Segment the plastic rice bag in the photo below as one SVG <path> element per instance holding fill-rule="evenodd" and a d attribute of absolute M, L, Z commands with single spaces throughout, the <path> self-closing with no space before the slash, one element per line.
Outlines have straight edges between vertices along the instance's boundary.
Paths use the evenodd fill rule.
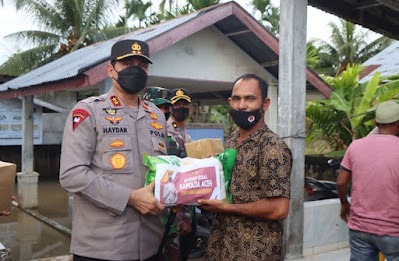
<path fill-rule="evenodd" d="M 146 186 L 155 179 L 155 189 L 154 194 L 158 201 L 165 206 L 186 205 L 198 205 L 197 201 L 200 199 L 209 199 L 226 200 L 226 198 L 230 198 L 230 194 L 226 190 L 226 181 L 230 182 L 231 174 L 231 169 L 233 165 L 235 157 L 235 150 L 230 150 L 227 154 L 226 150 L 218 156 L 220 157 L 213 157 L 201 159 L 187 158 L 181 158 L 174 156 L 159 156 L 155 157 L 144 154 L 144 164 L 149 167 L 146 177 Z M 227 181 L 224 177 L 230 173 L 230 177 Z M 230 166 L 230 172 L 225 166 L 223 165 Z"/>

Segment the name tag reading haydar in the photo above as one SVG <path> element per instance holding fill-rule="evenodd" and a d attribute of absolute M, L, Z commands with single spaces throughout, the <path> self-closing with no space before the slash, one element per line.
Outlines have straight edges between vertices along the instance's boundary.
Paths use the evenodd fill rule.
<path fill-rule="evenodd" d="M 186 205 L 197 205 L 198 199 L 217 199 L 221 200 L 225 199 L 225 193 L 224 186 L 221 180 L 222 166 L 219 160 L 214 158 L 200 159 L 185 158 L 180 160 L 179 164 L 157 164 L 156 173 L 155 197 L 165 206 Z"/>

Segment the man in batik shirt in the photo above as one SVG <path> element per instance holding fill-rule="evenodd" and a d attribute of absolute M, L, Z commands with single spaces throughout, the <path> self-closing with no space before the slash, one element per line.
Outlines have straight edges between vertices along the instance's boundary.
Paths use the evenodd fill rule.
<path fill-rule="evenodd" d="M 262 78 L 252 74 L 247 74 L 238 78 L 234 83 L 231 96 L 228 100 L 231 107 L 230 115 L 240 129 L 233 132 L 226 144 L 225 148 L 232 148 L 237 150 L 236 160 L 233 168 L 230 189 L 232 196 L 232 204 L 216 200 L 199 200 L 202 209 L 217 213 L 209 240 L 205 260 L 259 260 L 278 261 L 284 259 L 282 252 L 283 220 L 288 216 L 290 192 L 290 176 L 292 165 L 292 159 L 291 152 L 286 143 L 268 128 L 264 122 L 264 113 L 271 102 L 267 96 L 267 84 Z"/>

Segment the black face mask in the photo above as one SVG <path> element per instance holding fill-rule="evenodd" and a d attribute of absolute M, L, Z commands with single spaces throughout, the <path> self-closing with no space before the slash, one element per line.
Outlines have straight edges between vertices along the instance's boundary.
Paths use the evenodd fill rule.
<path fill-rule="evenodd" d="M 247 130 L 253 127 L 261 118 L 261 114 L 260 109 L 252 111 L 246 111 L 230 109 L 230 115 L 235 123 L 241 128 Z"/>
<path fill-rule="evenodd" d="M 181 107 L 176 109 L 174 108 L 172 108 L 172 114 L 173 118 L 177 120 L 178 122 L 182 122 L 188 117 L 189 113 L 189 108 Z"/>
<path fill-rule="evenodd" d="M 171 114 L 170 112 L 166 112 L 164 113 L 166 120 L 168 120 Z"/>
<path fill-rule="evenodd" d="M 122 70 L 118 72 L 114 69 L 118 74 L 118 79 L 115 79 L 114 78 L 124 91 L 130 94 L 134 94 L 139 92 L 143 89 L 145 88 L 147 80 L 148 77 L 146 72 L 141 68 L 138 66 L 133 66 Z"/>

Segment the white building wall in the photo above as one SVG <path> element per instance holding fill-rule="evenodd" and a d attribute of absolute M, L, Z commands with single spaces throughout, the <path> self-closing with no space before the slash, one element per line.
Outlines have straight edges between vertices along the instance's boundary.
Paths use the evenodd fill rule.
<path fill-rule="evenodd" d="M 66 122 L 67 117 L 73 107 L 76 103 L 76 92 L 58 92 L 54 93 L 44 94 L 37 97 L 49 102 L 65 108 L 65 111 L 58 113 L 42 113 L 42 126 L 43 140 L 42 144 L 50 145 L 51 144 L 61 144 L 63 133 L 64 128 L 65 124 L 70 124 L 72 127 L 72 123 Z"/>
<path fill-rule="evenodd" d="M 34 106 L 34 145 L 53 144 L 61 144 L 64 127 L 66 123 L 66 119 L 71 109 L 76 103 L 76 92 L 58 92 L 54 93 L 49 93 L 36 96 L 34 97 L 41 100 L 65 108 L 64 112 L 44 113 L 42 107 L 37 105 Z M 18 99 L 6 99 L 4 100 L 0 100 L 0 145 L 22 145 L 22 100 Z"/>
<path fill-rule="evenodd" d="M 0 100 L 0 146 L 13 145 L 22 145 L 22 118 L 23 120 L 22 111 L 22 100 L 16 99 L 8 99 L 4 100 Z M 34 123 L 33 139 L 34 144 L 42 144 L 42 126 L 41 122 L 42 114 L 42 107 L 34 105 Z"/>
<path fill-rule="evenodd" d="M 193 92 L 209 92 L 226 90 L 230 90 L 235 79 L 246 73 L 254 73 L 264 78 L 269 84 L 269 96 L 271 100 L 271 105 L 266 113 L 265 121 L 272 130 L 277 131 L 277 82 L 275 78 L 231 41 L 214 27 L 209 27 L 151 56 L 154 64 L 150 66 L 150 75 L 161 78 L 178 78 L 180 82 L 187 81 L 188 86 L 186 88 Z M 167 86 L 167 79 L 162 87 L 171 88 L 179 87 Z"/>

